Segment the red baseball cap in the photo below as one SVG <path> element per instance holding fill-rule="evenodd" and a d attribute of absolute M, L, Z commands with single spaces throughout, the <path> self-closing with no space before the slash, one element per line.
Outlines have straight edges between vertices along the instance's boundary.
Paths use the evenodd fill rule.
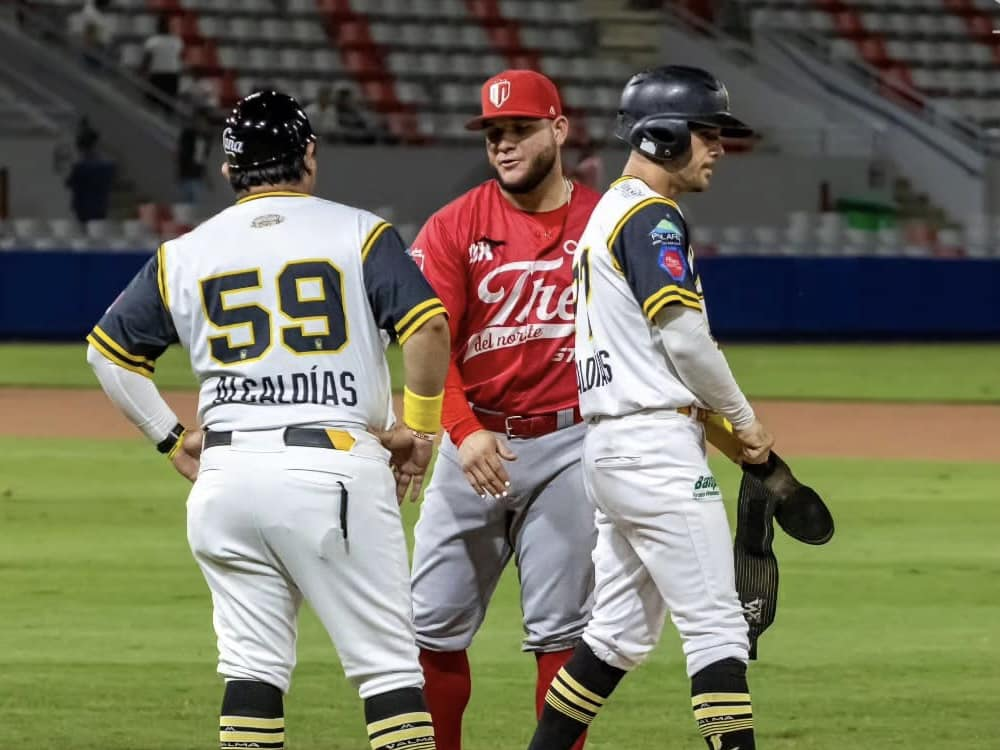
<path fill-rule="evenodd" d="M 562 115 L 562 108 L 558 91 L 554 83 L 544 75 L 533 70 L 521 69 L 510 69 L 492 77 L 483 84 L 481 94 L 482 114 L 466 123 L 466 129 L 473 130 L 483 129 L 490 119 L 505 117 L 522 117 L 536 119 L 554 119 Z"/>

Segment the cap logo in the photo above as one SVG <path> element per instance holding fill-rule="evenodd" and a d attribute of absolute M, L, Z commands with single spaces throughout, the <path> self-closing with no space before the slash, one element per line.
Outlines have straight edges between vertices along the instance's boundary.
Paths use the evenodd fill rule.
<path fill-rule="evenodd" d="M 223 130 L 223 143 L 224 151 L 228 154 L 242 154 L 244 149 L 244 143 L 232 137 L 232 129 L 228 127 Z"/>
<path fill-rule="evenodd" d="M 509 99 L 511 91 L 511 85 L 509 81 L 505 79 L 501 79 L 490 84 L 488 91 L 489 100 L 497 109 L 501 108 L 505 102 Z"/>

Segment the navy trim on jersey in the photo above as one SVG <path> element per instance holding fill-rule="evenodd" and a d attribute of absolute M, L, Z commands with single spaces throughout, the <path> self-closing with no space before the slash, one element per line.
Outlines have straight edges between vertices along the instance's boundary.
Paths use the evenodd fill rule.
<path fill-rule="evenodd" d="M 377 325 L 388 332 L 402 344 L 429 319 L 439 314 L 447 314 L 444 306 L 413 260 L 407 253 L 405 245 L 396 230 L 384 222 L 373 229 L 365 243 L 363 273 L 366 291 Z"/>
<path fill-rule="evenodd" d="M 161 278 L 157 253 L 146 263 L 104 315 L 88 336 L 87 341 L 112 362 L 129 370 L 150 377 L 154 371 L 154 362 L 170 344 L 178 343 L 178 337 L 169 313 L 163 303 L 161 292 Z"/>
<path fill-rule="evenodd" d="M 625 277 L 635 297 L 647 318 L 652 321 L 658 312 L 667 305 L 678 304 L 698 311 L 702 309 L 698 280 L 689 255 L 689 242 L 687 226 L 675 203 L 664 198 L 651 198 L 638 203 L 621 219 L 609 239 L 609 248 L 616 266 Z"/>

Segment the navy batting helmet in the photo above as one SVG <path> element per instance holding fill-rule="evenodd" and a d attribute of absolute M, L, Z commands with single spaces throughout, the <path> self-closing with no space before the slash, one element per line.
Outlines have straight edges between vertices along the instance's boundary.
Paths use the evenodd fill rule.
<path fill-rule="evenodd" d="M 293 97 L 274 91 L 257 91 L 239 101 L 226 120 L 223 132 L 223 146 L 230 171 L 270 166 L 303 155 L 308 143 L 315 141 L 316 137 L 307 117 Z"/>
<path fill-rule="evenodd" d="M 698 126 L 720 128 L 724 137 L 738 138 L 751 136 L 753 131 L 730 113 L 728 92 L 722 82 L 709 73 L 699 68 L 672 65 L 659 67 L 637 73 L 628 81 L 621 95 L 615 132 L 616 136 L 652 160 L 663 161 L 679 158 L 690 149 L 692 127 Z"/>

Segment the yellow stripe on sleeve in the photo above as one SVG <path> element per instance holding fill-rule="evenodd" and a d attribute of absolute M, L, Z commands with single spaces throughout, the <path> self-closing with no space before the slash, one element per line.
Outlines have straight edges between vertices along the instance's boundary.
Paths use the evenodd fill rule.
<path fill-rule="evenodd" d="M 140 364 L 144 364 L 153 367 L 154 361 L 142 355 L 134 354 L 127 351 L 102 329 L 99 325 L 95 325 L 92 334 L 95 334 L 103 340 L 109 348 L 116 352 L 122 357 Z"/>
<path fill-rule="evenodd" d="M 649 296 L 643 304 L 643 310 L 648 316 L 648 311 L 652 305 L 656 303 L 661 295 L 675 294 L 688 299 L 693 302 L 700 305 L 700 298 L 698 294 L 678 286 L 671 284 L 661 288 Z"/>
<path fill-rule="evenodd" d="M 647 317 L 650 321 L 654 321 L 657 314 L 666 306 L 673 303 L 677 303 L 694 310 L 698 312 L 703 312 L 700 303 L 690 301 L 689 299 L 676 295 L 667 295 L 656 302 L 652 308 L 647 313 Z"/>
<path fill-rule="evenodd" d="M 161 299 L 165 308 L 169 311 L 169 290 L 167 282 L 165 263 L 165 243 L 160 245 L 157 251 L 157 281 Z"/>
<path fill-rule="evenodd" d="M 609 251 L 614 268 L 620 273 L 622 273 L 622 269 L 618 260 L 614 254 L 613 246 L 624 227 L 633 216 L 645 208 L 656 205 L 667 205 L 679 210 L 678 205 L 672 200 L 659 196 L 655 196 L 643 200 L 631 207 L 617 223 L 609 236 L 606 244 Z"/>
<path fill-rule="evenodd" d="M 124 360 L 109 349 L 92 333 L 87 336 L 86 340 L 90 344 L 104 357 L 116 365 L 125 369 L 143 376 L 152 379 L 152 373 L 150 370 L 140 366 L 132 364 Z"/>
<path fill-rule="evenodd" d="M 383 221 L 376 225 L 369 233 L 362 246 L 362 263 L 364 261 L 378 239 L 391 225 L 387 222 Z"/>
<path fill-rule="evenodd" d="M 397 332 L 401 332 L 410 324 L 411 320 L 420 315 L 426 310 L 433 306 L 444 306 L 438 297 L 433 297 L 415 305 L 412 309 L 405 314 L 396 325 Z"/>
<path fill-rule="evenodd" d="M 402 332 L 397 334 L 397 340 L 399 345 L 403 344 L 430 319 L 440 314 L 448 315 L 442 303 L 427 310 L 409 324 Z"/>

